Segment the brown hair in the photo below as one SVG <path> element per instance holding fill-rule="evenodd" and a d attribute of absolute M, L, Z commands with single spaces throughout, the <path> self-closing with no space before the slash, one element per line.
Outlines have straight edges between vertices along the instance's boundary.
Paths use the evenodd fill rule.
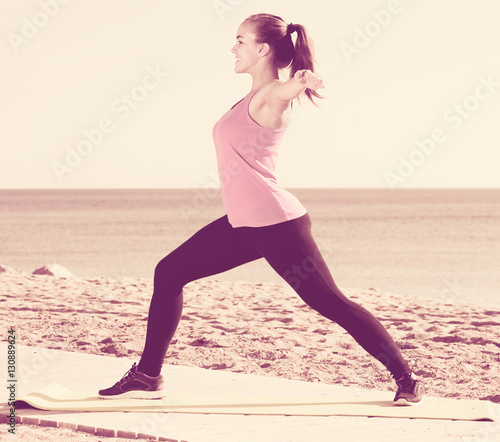
<path fill-rule="evenodd" d="M 296 72 L 300 70 L 307 69 L 314 73 L 313 43 L 308 34 L 305 27 L 299 24 L 292 24 L 288 25 L 283 19 L 277 16 L 269 14 L 262 13 L 249 16 L 245 21 L 251 25 L 256 36 L 256 40 L 257 44 L 268 43 L 272 51 L 273 61 L 277 69 L 284 69 L 290 67 L 290 78 L 293 78 Z M 306 88 L 305 93 L 312 103 L 316 105 L 312 96 L 319 98 L 324 98 L 314 90 Z M 292 32 L 297 32 L 297 38 L 294 46 L 291 35 Z"/>

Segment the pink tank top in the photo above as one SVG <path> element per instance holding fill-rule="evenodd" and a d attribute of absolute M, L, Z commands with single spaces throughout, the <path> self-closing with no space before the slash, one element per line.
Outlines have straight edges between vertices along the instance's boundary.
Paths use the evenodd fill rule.
<path fill-rule="evenodd" d="M 230 224 L 234 227 L 258 227 L 271 225 L 297 218 L 307 213 L 297 198 L 283 188 L 278 185 L 274 172 L 279 154 L 279 147 L 286 128 L 275 129 L 265 128 L 261 126 L 252 119 L 249 112 L 249 105 L 252 98 L 258 90 L 250 93 L 223 115 L 213 128 L 213 136 L 216 153 L 222 197 Z"/>

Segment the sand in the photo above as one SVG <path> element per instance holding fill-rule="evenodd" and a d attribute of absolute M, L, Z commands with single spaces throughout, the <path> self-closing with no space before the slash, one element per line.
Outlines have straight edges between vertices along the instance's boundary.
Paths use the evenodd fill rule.
<path fill-rule="evenodd" d="M 190 283 L 185 288 L 183 316 L 164 363 L 322 383 L 395 391 L 395 385 L 390 375 L 380 362 L 371 357 L 342 329 L 306 306 L 287 284 L 256 284 L 205 279 Z M 76 277 L 61 278 L 45 275 L 32 275 L 4 266 L 5 271 L 0 274 L 0 300 L 4 314 L 0 319 L 2 330 L 16 326 L 18 344 L 79 352 L 132 358 L 139 361 L 146 331 L 148 309 L 153 287 L 153 280 L 139 279 L 84 278 Z M 429 396 L 482 399 L 500 403 L 500 309 L 468 304 L 428 299 L 384 292 L 376 289 L 362 290 L 343 288 L 345 294 L 368 309 L 383 323 L 426 386 Z M 56 429 L 51 429 L 51 440 L 57 440 Z M 17 426 L 24 431 L 37 431 Z M 118 381 L 124 373 L 117 373 Z"/>

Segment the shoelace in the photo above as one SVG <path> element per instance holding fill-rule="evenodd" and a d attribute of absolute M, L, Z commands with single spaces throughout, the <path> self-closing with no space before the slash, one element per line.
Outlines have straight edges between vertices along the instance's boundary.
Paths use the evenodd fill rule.
<path fill-rule="evenodd" d="M 397 381 L 398 385 L 401 390 L 406 391 L 413 393 L 415 392 L 417 381 L 413 379 L 408 375 L 407 375 Z"/>
<path fill-rule="evenodd" d="M 126 380 L 131 376 L 134 374 L 135 374 L 136 370 L 134 370 L 137 364 L 134 362 L 133 366 L 126 372 L 122 378 L 121 377 L 120 383 Z"/>

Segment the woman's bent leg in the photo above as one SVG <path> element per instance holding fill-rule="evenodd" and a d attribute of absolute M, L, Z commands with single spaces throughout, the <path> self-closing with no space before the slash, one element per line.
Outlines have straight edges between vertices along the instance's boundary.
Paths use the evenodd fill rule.
<path fill-rule="evenodd" d="M 342 327 L 369 353 L 386 366 L 397 380 L 404 374 L 409 371 L 408 365 L 402 356 L 398 347 L 378 319 L 363 307 L 347 298 L 336 285 L 326 264 L 311 234 L 311 221 L 307 214 L 300 218 L 272 226 L 254 229 L 244 228 L 236 229 L 247 242 L 255 247 L 269 263 L 290 285 L 308 305 L 329 319 L 336 322 Z"/>
<path fill-rule="evenodd" d="M 145 345 L 139 365 L 139 371 L 151 376 L 158 376 L 160 372 L 169 345 L 174 335 L 180 320 L 183 304 L 183 287 L 188 283 L 195 280 L 223 272 L 262 257 L 240 239 L 225 216 L 218 219 L 201 229 L 184 243 L 160 261 L 155 269 L 153 294 L 149 309 L 146 339 Z"/>

